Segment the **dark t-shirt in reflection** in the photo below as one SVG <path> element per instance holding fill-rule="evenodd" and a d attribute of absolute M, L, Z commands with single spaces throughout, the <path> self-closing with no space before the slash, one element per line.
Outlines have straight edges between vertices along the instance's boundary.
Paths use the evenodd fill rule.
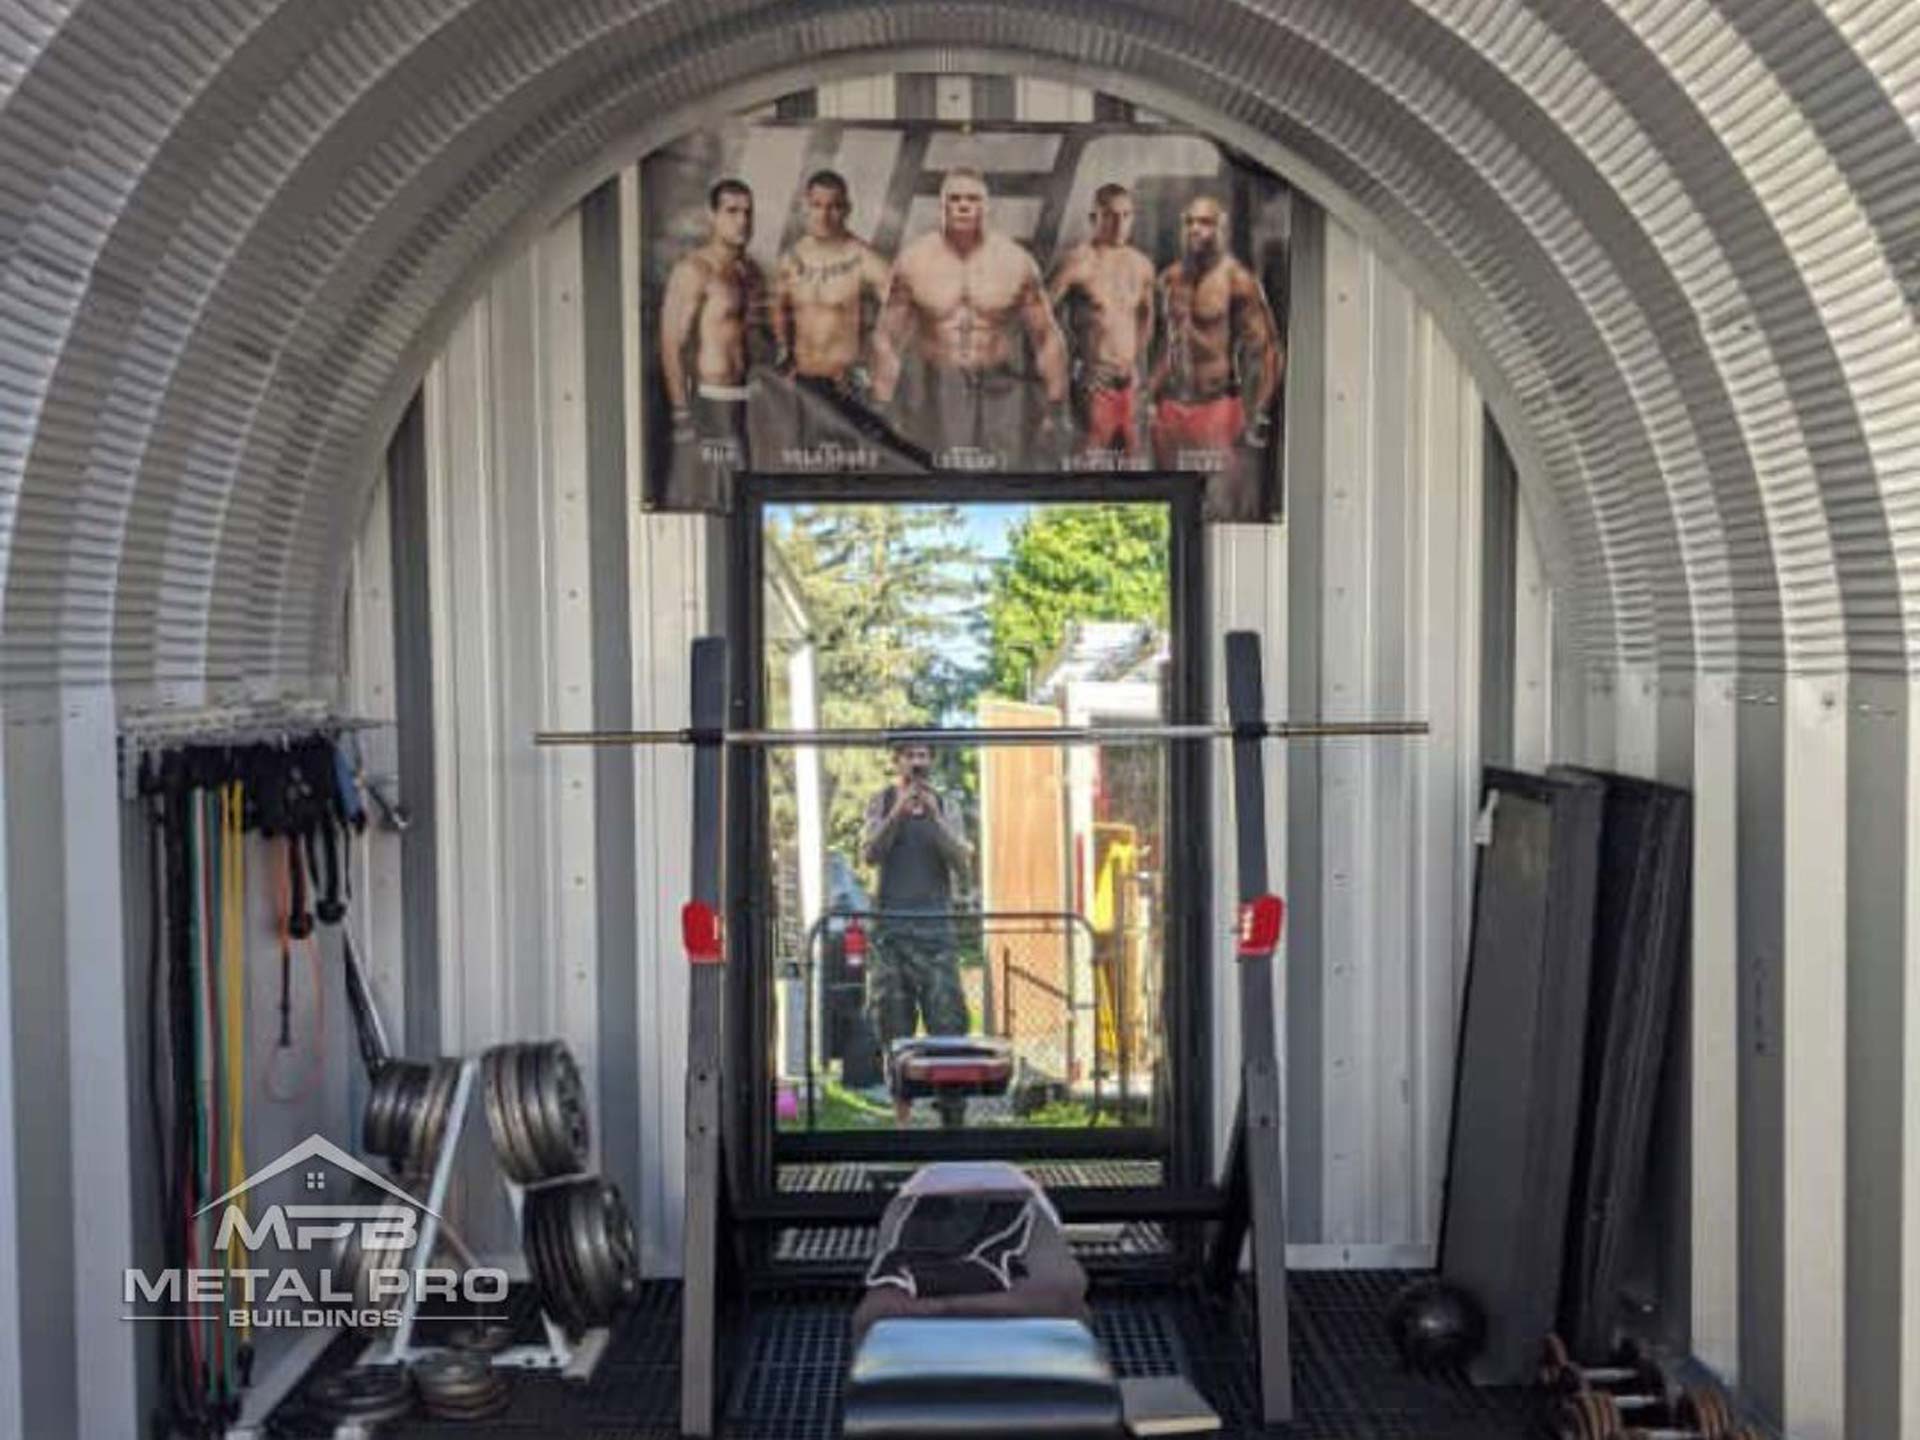
<path fill-rule="evenodd" d="M 877 908 L 886 915 L 911 914 L 950 916 L 953 905 L 953 878 L 947 857 L 942 852 L 938 821 L 931 815 L 908 816 L 898 824 L 891 843 L 878 862 Z M 897 792 L 891 787 L 877 793 L 867 807 L 866 820 L 869 833 L 885 820 Z M 951 827 L 954 823 L 951 805 L 942 797 L 935 796 L 941 813 Z"/>

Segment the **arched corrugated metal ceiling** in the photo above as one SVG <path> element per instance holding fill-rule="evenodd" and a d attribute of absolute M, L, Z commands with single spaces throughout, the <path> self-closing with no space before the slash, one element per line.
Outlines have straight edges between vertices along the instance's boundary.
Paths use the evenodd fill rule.
<path fill-rule="evenodd" d="M 1054 0 L 698 0 L 17 0 L 0 14 L 0 483 L 6 576 L 5 680 L 15 687 L 66 681 L 185 687 L 309 683 L 338 665 L 337 610 L 350 538 L 386 432 L 458 306 L 504 247 L 625 159 L 717 104 L 737 104 L 841 70 L 997 65 L 1076 77 L 1209 126 L 1278 166 L 1398 256 L 1474 365 L 1546 511 L 1547 546 L 1590 661 L 1688 668 L 1905 671 L 1910 659 L 1920 438 L 1920 38 L 1908 0 L 1615 0 L 1182 0 Z"/>

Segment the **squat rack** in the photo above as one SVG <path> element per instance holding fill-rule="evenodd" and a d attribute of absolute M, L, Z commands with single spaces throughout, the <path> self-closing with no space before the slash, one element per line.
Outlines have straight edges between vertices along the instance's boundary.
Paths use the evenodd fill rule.
<path fill-rule="evenodd" d="M 1199 1220 L 1214 1224 L 1203 1271 L 1210 1285 L 1224 1290 L 1237 1277 L 1243 1247 L 1250 1247 L 1262 1421 L 1287 1423 L 1293 1410 L 1286 1288 L 1282 1086 L 1277 1048 L 1274 966 L 1284 907 L 1268 890 L 1263 745 L 1266 741 L 1425 735 L 1430 727 L 1421 720 L 1267 721 L 1258 635 L 1238 630 L 1224 637 L 1229 723 L 1012 729 L 924 728 L 806 731 L 727 729 L 727 641 L 714 636 L 696 640 L 692 648 L 691 726 L 674 730 L 539 732 L 535 744 L 613 746 L 688 745 L 694 749 L 691 896 L 683 910 L 683 941 L 690 967 L 681 1369 L 681 1432 L 688 1437 L 712 1437 L 718 1420 L 721 1237 L 739 1223 L 773 1223 L 785 1218 L 776 1204 L 743 1213 L 730 1181 L 724 1121 L 726 944 L 719 915 L 723 828 L 723 752 L 729 747 L 949 745 L 1071 745 L 1229 740 L 1231 745 L 1240 927 L 1237 947 L 1242 1039 L 1241 1080 L 1229 1147 L 1217 1186 L 1162 1197 L 1146 1216 L 1130 1198 L 1129 1217 Z M 1068 1218 L 1103 1218 L 1096 1196 L 1061 1206 Z M 848 1218 L 867 1218 L 880 1197 L 849 1197 Z"/>

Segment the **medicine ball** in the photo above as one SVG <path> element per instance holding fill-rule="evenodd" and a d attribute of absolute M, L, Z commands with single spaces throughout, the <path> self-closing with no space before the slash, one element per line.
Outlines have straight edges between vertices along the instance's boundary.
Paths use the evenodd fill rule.
<path fill-rule="evenodd" d="M 1404 1364 L 1411 1369 L 1429 1373 L 1458 1371 L 1484 1347 L 1488 1330 L 1484 1310 L 1469 1293 L 1434 1276 L 1410 1283 L 1396 1296 L 1387 1314 L 1388 1332 Z"/>

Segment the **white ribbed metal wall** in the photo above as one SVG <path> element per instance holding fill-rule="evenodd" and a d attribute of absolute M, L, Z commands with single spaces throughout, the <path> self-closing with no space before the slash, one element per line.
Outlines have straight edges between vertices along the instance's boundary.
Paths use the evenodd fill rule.
<path fill-rule="evenodd" d="M 275 0 L 13 0 L 0 19 L 0 551 L 4 553 L 9 986 L 16 1184 L 42 1184 L 47 1167 L 90 1182 L 86 1254 L 18 1189 L 0 1214 L 0 1248 L 33 1264 L 34 1303 L 1 1326 L 0 1430 L 70 1434 L 79 1374 L 109 1392 L 133 1344 L 94 1282 L 125 1261 L 132 1213 L 116 1158 L 136 1105 L 103 949 L 119 945 L 111 771 L 114 716 L 131 702 L 337 687 L 350 556 L 386 439 L 430 364 L 497 267 L 630 158 L 710 111 L 877 69 L 1003 72 L 1082 82 L 1215 131 L 1303 186 L 1406 279 L 1453 343 L 1512 444 L 1555 599 L 1548 698 L 1557 752 L 1693 780 L 1701 813 L 1696 862 L 1692 1327 L 1698 1348 L 1800 1436 L 1920 1434 L 1920 1019 L 1912 703 L 1920 458 L 1920 46 L 1909 0 L 1202 0 L 1182 5 L 1071 0 L 582 0 L 370 0 L 348 7 Z M 35 1140 L 49 1116 L 68 1120 L 78 1149 Z"/>

